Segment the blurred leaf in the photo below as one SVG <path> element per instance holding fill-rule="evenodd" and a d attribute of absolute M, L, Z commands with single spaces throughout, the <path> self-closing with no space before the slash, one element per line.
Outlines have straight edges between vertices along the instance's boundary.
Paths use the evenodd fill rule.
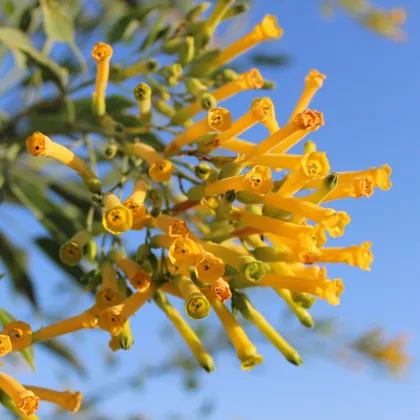
<path fill-rule="evenodd" d="M 5 278 L 6 273 L 2 273 L 1 275 L 0 273 L 0 281 L 4 276 Z"/>
<path fill-rule="evenodd" d="M 35 373 L 34 353 L 34 350 L 33 346 L 30 346 L 25 349 L 19 352 Z M 11 314 L 6 311 L 2 309 L 0 309 L 0 323 L 3 327 L 9 323 L 16 320 Z"/>
<path fill-rule="evenodd" d="M 38 305 L 34 289 L 32 280 L 25 268 L 28 267 L 25 253 L 21 250 L 14 246 L 6 235 L 0 232 L 0 256 L 12 280 L 14 288 L 20 293 L 29 299 L 36 309 L 38 309 Z"/>
<path fill-rule="evenodd" d="M 133 19 L 133 15 L 134 14 L 130 13 L 119 18 L 111 27 L 107 34 L 107 39 L 110 44 L 111 44 L 115 43 L 119 41 L 123 38 L 126 31 L 126 30 Z"/>
<path fill-rule="evenodd" d="M 262 65 L 274 67 L 287 66 L 290 64 L 290 56 L 289 56 L 285 54 L 263 54 L 259 53 L 251 56 L 251 58 L 252 62 L 256 65 Z"/>
<path fill-rule="evenodd" d="M 68 346 L 64 344 L 60 341 L 56 339 L 51 339 L 51 340 L 40 342 L 40 345 L 75 368 L 75 369 L 79 374 L 84 376 L 87 372 L 81 363 Z"/>
<path fill-rule="evenodd" d="M 92 204 L 91 195 L 82 184 L 70 183 L 71 182 L 63 183 L 57 183 L 53 182 L 53 183 L 49 185 L 49 188 L 62 198 L 72 204 L 78 207 L 82 214 L 87 214 Z M 101 213 L 98 206 L 95 209 L 95 214 L 96 218 L 100 217 Z"/>
<path fill-rule="evenodd" d="M 68 15 L 64 13 L 64 7 L 55 0 L 40 0 L 40 4 L 44 15 L 44 30 L 48 38 L 53 41 L 68 43 L 72 43 L 74 38 L 74 27 L 72 19 Z"/>
<path fill-rule="evenodd" d="M 51 73 L 54 77 L 54 81 L 62 88 L 67 84 L 67 71 L 61 67 L 47 56 L 34 48 L 30 39 L 25 33 L 17 29 L 2 27 L 0 30 L 0 43 L 3 43 L 15 53 L 24 53 L 35 62 L 38 66 Z"/>
<path fill-rule="evenodd" d="M 66 265 L 60 260 L 59 255 L 59 250 L 60 244 L 51 239 L 47 237 L 36 238 L 34 242 L 44 253 L 47 256 L 60 268 L 73 278 L 79 286 L 83 286 L 79 279 L 86 273 L 79 266 L 75 266 L 71 267 Z"/>
<path fill-rule="evenodd" d="M 75 220 L 79 220 L 80 214 L 76 208 L 73 208 L 74 215 L 71 219 L 64 210 L 64 209 L 57 205 L 47 198 L 44 190 L 35 182 L 31 182 L 24 174 L 20 174 L 21 185 L 14 184 L 9 187 L 11 191 L 19 201 L 33 213 L 38 220 L 50 233 L 59 243 L 63 242 L 79 230 L 79 226 L 76 225 Z M 15 174 L 15 179 L 18 177 Z"/>

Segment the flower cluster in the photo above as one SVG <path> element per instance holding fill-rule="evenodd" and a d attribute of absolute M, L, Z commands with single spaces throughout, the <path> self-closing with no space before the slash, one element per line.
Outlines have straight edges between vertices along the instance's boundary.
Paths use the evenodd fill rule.
<path fill-rule="evenodd" d="M 113 238 L 109 250 L 103 240 L 100 254 L 96 252 L 97 233 L 92 232 L 92 221 L 63 244 L 58 252 L 63 263 L 72 266 L 88 261 L 96 266 L 92 273 L 101 278 L 94 303 L 82 313 L 36 330 L 22 321 L 10 320 L 0 334 L 0 356 L 21 351 L 39 342 L 83 329 L 101 329 L 110 336 L 109 346 L 112 351 L 129 350 L 134 343 L 129 319 L 152 299 L 183 337 L 200 366 L 210 373 L 214 368 L 213 360 L 190 325 L 169 301 L 167 294 L 183 300 L 186 315 L 193 320 L 203 319 L 214 311 L 236 351 L 243 370 L 250 370 L 264 360 L 236 318 L 238 312 L 258 328 L 291 364 L 302 365 L 302 357 L 270 324 L 252 304 L 244 290 L 254 287 L 272 288 L 284 301 L 304 326 L 310 328 L 314 325 L 309 310 L 317 298 L 338 306 L 344 287 L 342 279 L 329 279 L 323 263 L 343 263 L 368 271 L 373 260 L 370 241 L 344 247 L 327 246 L 327 241 L 344 235 L 351 216 L 336 206 L 339 199 L 370 197 L 376 189 L 387 190 L 391 187 L 389 166 L 346 172 L 332 172 L 326 153 L 318 151 L 314 142 L 305 141 L 302 154 L 290 154 L 291 149 L 325 124 L 323 112 L 310 108 L 310 102 L 327 77 L 315 69 L 309 71 L 300 97 L 286 124 L 280 127 L 273 100 L 260 94 L 249 105 L 249 111 L 235 120 L 227 108 L 221 107 L 219 103 L 246 90 L 260 90 L 268 85 L 257 68 L 239 74 L 223 66 L 261 42 L 282 37 L 283 32 L 274 16 L 268 15 L 248 33 L 223 50 L 208 50 L 212 36 L 220 22 L 240 13 L 231 0 L 218 0 L 208 18 L 199 20 L 205 4 L 194 7 L 173 36 L 162 43 L 162 51 L 177 57 L 176 61 L 160 70 L 159 76 L 170 86 L 184 85 L 189 97 L 184 107 L 172 107 L 168 88 L 149 76 L 134 88 L 138 126 L 117 131 L 116 125 L 106 111 L 106 91 L 111 71 L 112 46 L 98 42 L 91 53 L 97 64 L 96 82 L 92 100 L 92 111 L 101 124 L 114 124 L 115 135 L 105 154 L 110 159 L 124 159 L 132 164 L 115 187 L 105 190 L 95 172 L 69 149 L 37 131 L 25 140 L 31 156 L 54 158 L 78 174 L 92 194 L 92 207 L 97 206 L 102 212 L 102 235 Z M 36 412 L 40 400 L 53 402 L 68 410 L 77 411 L 81 402 L 81 393 L 59 392 L 20 384 L 6 374 L 0 374 L 0 387 L 24 416 Z M 159 148 L 128 134 L 150 132 L 155 129 L 165 130 L 173 135 L 169 143 Z M 124 233 L 130 230 L 145 232 L 135 256 L 126 255 L 123 245 Z M 237 138 L 258 123 L 267 131 L 267 136 L 256 143 Z M 130 79 L 151 69 L 139 64 L 120 70 L 119 78 Z M 399 362 L 394 345 L 392 351 L 382 351 L 380 358 L 391 357 L 393 365 Z M 156 126 L 160 114 L 169 117 L 168 125 Z M 135 183 L 130 194 L 122 187 L 130 181 Z M 279 177 L 279 171 L 287 171 L 286 177 Z M 334 200 L 334 207 L 325 206 Z M 195 166 L 188 162 L 198 159 Z M 193 173 L 187 176 L 185 167 Z"/>

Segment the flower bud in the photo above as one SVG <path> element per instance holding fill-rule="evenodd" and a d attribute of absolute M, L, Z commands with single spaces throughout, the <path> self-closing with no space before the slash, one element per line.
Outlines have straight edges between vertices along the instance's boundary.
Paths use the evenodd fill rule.
<path fill-rule="evenodd" d="M 104 151 L 105 157 L 110 160 L 114 158 L 117 154 L 118 150 L 118 146 L 114 144 L 106 147 Z"/>
<path fill-rule="evenodd" d="M 201 97 L 201 105 L 202 109 L 207 110 L 208 110 L 217 106 L 217 101 L 215 97 L 212 94 L 208 93 L 204 93 Z"/>
<path fill-rule="evenodd" d="M 206 162 L 202 162 L 195 166 L 195 174 L 197 178 L 203 181 L 207 181 L 211 175 L 215 172 L 213 168 L 207 163 Z"/>
<path fill-rule="evenodd" d="M 146 261 L 151 252 L 151 249 L 149 245 L 145 243 L 139 246 L 136 253 L 136 259 L 137 263 L 142 264 Z"/>
<path fill-rule="evenodd" d="M 205 2 L 198 4 L 190 9 L 187 13 L 185 17 L 186 21 L 189 22 L 193 22 L 199 19 L 204 12 L 211 6 L 211 2 Z"/>
<path fill-rule="evenodd" d="M 61 261 L 67 265 L 72 266 L 79 264 L 83 257 L 83 248 L 87 243 L 89 239 L 89 236 L 87 232 L 77 232 L 74 236 L 61 246 L 59 254 Z"/>

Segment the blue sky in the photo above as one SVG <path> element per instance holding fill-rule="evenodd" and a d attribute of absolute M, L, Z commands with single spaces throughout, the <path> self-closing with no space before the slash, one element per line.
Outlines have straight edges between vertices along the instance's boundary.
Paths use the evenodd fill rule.
<path fill-rule="evenodd" d="M 409 17 L 406 27 L 409 34 L 409 43 L 397 44 L 370 33 L 340 13 L 329 23 L 320 18 L 317 2 L 303 0 L 288 2 L 258 0 L 249 17 L 252 26 L 267 13 L 275 14 L 285 30 L 282 40 L 260 46 L 259 52 L 284 52 L 292 55 L 292 65 L 283 71 L 265 69 L 262 75 L 277 82 L 277 89 L 271 94 L 281 124 L 286 121 L 301 91 L 305 76 L 312 67 L 326 74 L 327 80 L 312 105 L 324 113 L 326 125 L 311 137 L 328 156 L 332 169 L 338 171 L 363 169 L 388 163 L 392 168 L 392 189 L 387 192 L 377 191 L 370 199 L 338 201 L 335 207 L 348 211 L 352 219 L 344 237 L 334 241 L 336 246 L 356 244 L 366 240 L 372 241 L 375 260 L 370 273 L 346 266 L 329 267 L 330 278 L 343 277 L 346 289 L 340 307 L 330 307 L 324 302 L 317 302 L 312 311 L 314 317 L 333 316 L 354 332 L 361 331 L 372 325 L 383 325 L 392 336 L 406 330 L 414 336 L 408 347 L 415 360 L 403 380 L 393 381 L 371 372 L 356 373 L 328 360 L 309 357 L 300 368 L 287 364 L 276 350 L 262 340 L 258 341 L 258 348 L 266 362 L 251 372 L 240 372 L 238 361 L 231 352 L 216 357 L 216 371 L 211 375 L 200 376 L 201 390 L 196 393 L 185 392 L 178 375 L 151 380 L 145 388 L 110 399 L 102 408 L 104 413 L 144 413 L 152 420 L 166 419 L 170 413 L 184 413 L 188 419 L 197 418 L 196 409 L 203 400 L 211 399 L 217 402 L 210 420 L 274 420 L 278 419 L 299 420 L 311 417 L 315 420 L 366 420 L 376 418 L 383 420 L 414 420 L 420 416 L 418 397 L 420 379 L 417 356 L 420 352 L 418 337 L 418 285 L 420 270 L 417 264 L 420 203 L 415 192 L 419 183 L 417 126 L 420 64 L 416 40 L 420 39 L 420 3 L 415 0 L 379 2 L 385 7 L 402 6 L 407 8 Z M 81 333 L 71 342 L 83 349 L 78 353 L 89 365 L 90 378 L 81 380 L 41 352 L 37 351 L 37 372 L 34 377 L 25 367 L 19 374 L 9 368 L 19 380 L 51 386 L 58 384 L 57 372 L 74 388 L 87 392 L 109 379 L 123 378 L 143 363 L 158 362 L 175 350 L 159 338 L 157 332 L 165 323 L 164 315 L 148 304 L 133 320 L 136 342 L 132 351 L 117 355 L 118 368 L 105 368 L 96 358 L 106 345 L 109 338 L 99 332 Z M 39 297 L 44 308 L 70 308 L 74 314 L 88 305 L 87 297 L 73 293 L 62 295 L 54 302 L 59 273 L 35 250 L 30 256 L 30 265 L 41 291 Z M 254 293 L 254 303 L 268 319 L 279 325 L 282 303 L 267 289 Z M 26 320 L 31 310 L 24 301 L 11 295 L 7 281 L 0 283 L 0 305 Z M 15 239 L 23 245 L 39 228 L 27 217 L 8 208 L 2 220 L 22 220 L 22 230 L 13 232 Z M 259 96 L 257 92 L 247 92 L 228 101 L 226 105 L 237 118 L 246 111 L 252 98 Z M 262 139 L 265 133 L 257 128 L 242 137 L 254 141 Z"/>

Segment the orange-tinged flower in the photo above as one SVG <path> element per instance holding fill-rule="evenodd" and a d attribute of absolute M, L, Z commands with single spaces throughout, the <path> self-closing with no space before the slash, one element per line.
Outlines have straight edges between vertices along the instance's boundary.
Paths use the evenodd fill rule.
<path fill-rule="evenodd" d="M 251 170 L 246 173 L 243 179 L 243 183 L 245 187 L 245 190 L 250 191 L 257 194 L 266 194 L 272 191 L 273 187 L 272 175 L 269 167 L 258 165 L 252 168 Z"/>
<path fill-rule="evenodd" d="M 151 281 L 150 275 L 142 268 L 132 260 L 122 255 L 123 254 L 115 253 L 115 261 L 117 265 L 124 273 L 127 277 L 130 283 L 136 290 L 140 291 L 144 291 L 149 288 Z"/>
<path fill-rule="evenodd" d="M 344 289 L 344 287 L 341 279 L 334 280 L 320 279 L 273 274 L 270 273 L 263 276 L 259 283 L 261 286 L 276 287 L 284 288 L 296 292 L 310 293 L 328 301 L 332 305 L 339 305 L 340 301 L 340 296 Z M 276 263 L 277 265 L 281 263 Z"/>
<path fill-rule="evenodd" d="M 109 76 L 110 59 L 112 58 L 113 51 L 110 45 L 100 42 L 98 42 L 94 47 L 92 51 L 92 56 L 97 63 L 97 69 L 95 89 L 93 96 L 94 110 L 96 114 L 100 116 L 104 115 L 106 111 L 105 100 L 105 92 L 107 87 Z"/>
<path fill-rule="evenodd" d="M 382 190 L 386 191 L 391 188 L 392 184 L 389 178 L 393 170 L 386 164 L 378 168 L 371 168 L 366 170 L 358 171 L 338 172 L 338 185 L 350 183 L 356 178 L 360 178 L 367 177 L 372 184 L 368 187 L 379 188 Z M 322 183 L 322 179 L 315 179 L 308 182 L 305 186 L 305 188 L 318 188 Z"/>
<path fill-rule="evenodd" d="M 211 289 L 215 297 L 223 303 L 224 302 L 232 297 L 232 294 L 229 285 L 226 281 L 221 278 L 218 278 L 212 285 Z"/>
<path fill-rule="evenodd" d="M 119 234 L 124 232 L 128 230 L 132 227 L 133 221 L 133 215 L 131 211 L 121 203 L 117 196 L 113 194 L 109 193 L 105 195 L 104 202 L 105 209 L 103 217 L 103 225 L 106 230 L 113 234 Z"/>
<path fill-rule="evenodd" d="M 181 238 L 185 238 L 187 237 L 189 233 L 189 229 L 184 220 L 177 220 L 175 221 L 169 225 L 168 232 L 168 237 L 176 239 Z"/>
<path fill-rule="evenodd" d="M 12 321 L 5 325 L 1 334 L 9 336 L 13 352 L 19 351 L 24 349 L 30 346 L 32 341 L 32 330 L 30 325 L 24 322 L 20 321 Z"/>
<path fill-rule="evenodd" d="M 13 378 L 3 373 L 0 373 L 0 389 L 6 393 L 15 403 L 19 411 L 25 416 L 29 416 L 33 414 L 38 410 L 39 406 L 39 398 L 32 392 L 28 390 Z"/>
<path fill-rule="evenodd" d="M 12 344 L 9 336 L 4 334 L 0 334 L 0 357 L 4 357 L 4 356 L 12 351 Z"/>
<path fill-rule="evenodd" d="M 232 122 L 232 117 L 229 111 L 225 108 L 219 107 L 210 108 L 206 117 L 185 130 L 174 139 L 165 149 L 165 155 L 168 156 L 176 155 L 182 147 L 195 141 L 199 138 L 211 132 L 223 132 L 231 128 Z"/>
<path fill-rule="evenodd" d="M 345 227 L 351 222 L 351 219 L 347 212 L 341 211 L 340 211 L 336 213 L 337 217 L 337 218 L 333 224 L 325 226 L 327 231 L 331 237 L 336 238 L 334 237 L 339 237 L 343 235 Z"/>
<path fill-rule="evenodd" d="M 288 174 L 284 182 L 277 191 L 277 194 L 284 196 L 290 196 L 294 194 L 304 186 L 311 184 L 311 180 L 315 180 L 316 185 L 318 186 L 322 185 L 323 179 L 322 177 L 328 174 L 330 167 L 329 162 L 325 154 L 321 152 L 310 152 L 312 153 L 305 154 L 300 163 L 300 167 Z M 309 188 L 315 188 L 314 186 Z"/>
<path fill-rule="evenodd" d="M 174 265 L 182 267 L 187 266 L 191 266 L 195 264 L 199 258 L 200 252 L 199 248 L 196 243 L 192 240 L 188 238 L 177 238 L 173 243 L 169 249 L 168 254 L 171 261 Z"/>
<path fill-rule="evenodd" d="M 358 177 L 354 178 L 351 182 L 339 184 L 332 192 L 327 195 L 323 201 L 326 202 L 349 197 L 356 198 L 366 197 L 368 198 L 374 193 L 373 182 L 371 176 L 366 176 L 362 177 Z"/>
<path fill-rule="evenodd" d="M 97 63 L 103 62 L 110 59 L 112 56 L 113 52 L 112 47 L 108 44 L 101 42 L 97 42 L 99 43 L 96 43 L 92 51 L 92 56 Z"/>
<path fill-rule="evenodd" d="M 223 260 L 207 252 L 200 261 L 196 264 L 195 268 L 195 272 L 197 277 L 199 281 L 212 284 L 219 278 L 223 276 L 225 272 L 225 264 Z"/>
<path fill-rule="evenodd" d="M 99 327 L 103 330 L 109 332 L 113 336 L 118 336 L 123 329 L 125 323 L 128 319 L 121 315 L 121 311 L 123 306 L 121 303 L 120 305 L 109 307 L 104 310 L 99 314 L 98 323 Z"/>
<path fill-rule="evenodd" d="M 236 79 L 222 86 L 211 92 L 210 92 L 217 102 L 220 102 L 229 98 L 245 90 L 256 89 L 260 89 L 264 84 L 264 80 L 258 69 L 252 69 L 248 72 L 245 72 Z M 174 115 L 171 120 L 171 124 L 181 124 L 191 118 L 192 118 L 203 110 L 201 106 L 201 101 L 198 100 L 183 108 Z"/>
<path fill-rule="evenodd" d="M 318 255 L 315 256 L 315 261 L 319 262 L 334 263 L 346 263 L 350 265 L 359 267 L 364 270 L 369 271 L 374 258 L 370 249 L 372 245 L 368 240 L 359 245 L 355 245 L 343 248 L 320 248 Z"/>
<path fill-rule="evenodd" d="M 147 191 L 148 191 L 149 187 L 148 183 L 142 179 L 138 179 L 135 184 L 132 194 L 122 204 L 131 210 L 133 215 L 133 225 L 138 224 L 144 220 L 147 214 L 147 211 L 144 203 Z"/>
<path fill-rule="evenodd" d="M 27 147 L 28 152 L 33 156 L 45 156 L 52 157 L 75 171 L 82 179 L 91 192 L 96 193 L 101 192 L 101 185 L 100 181 L 83 160 L 79 158 L 69 149 L 53 141 L 47 136 L 39 132 L 34 132 L 31 136 L 26 139 Z"/>
<path fill-rule="evenodd" d="M 154 161 L 151 165 L 149 169 L 149 174 L 152 179 L 156 182 L 165 182 L 169 180 L 172 176 L 174 169 L 173 163 L 168 160 L 164 159 L 159 159 Z"/>
<path fill-rule="evenodd" d="M 74 413 L 78 411 L 80 408 L 83 396 L 80 392 L 61 391 L 57 391 L 41 387 L 31 386 L 25 385 L 25 388 L 32 392 L 38 396 L 40 400 L 50 402 L 59 405 L 62 409 L 70 411 Z"/>
<path fill-rule="evenodd" d="M 312 99 L 318 90 L 323 86 L 323 82 L 326 78 L 325 75 L 316 70 L 312 69 L 306 77 L 305 80 L 305 85 L 302 93 L 293 111 L 289 120 L 290 122 L 298 114 L 308 107 Z"/>

